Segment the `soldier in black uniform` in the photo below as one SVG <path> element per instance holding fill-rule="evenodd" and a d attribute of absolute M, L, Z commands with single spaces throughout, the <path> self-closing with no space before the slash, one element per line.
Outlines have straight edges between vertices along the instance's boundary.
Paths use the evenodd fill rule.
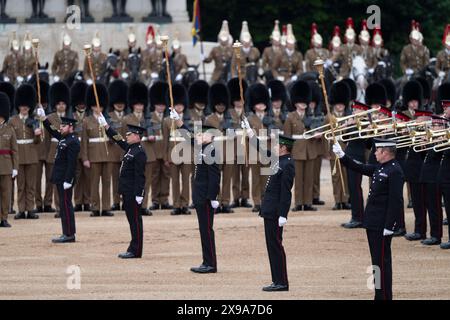
<path fill-rule="evenodd" d="M 194 148 L 194 160 L 195 166 L 193 175 L 192 190 L 192 196 L 197 215 L 201 240 L 203 259 L 202 264 L 198 267 L 192 267 L 190 270 L 195 273 L 217 273 L 217 267 L 214 230 L 213 231 L 214 215 L 216 210 L 219 206 L 217 199 L 220 189 L 220 184 L 221 176 L 219 167 L 215 160 L 216 158 L 213 140 L 214 136 L 209 132 L 204 131 L 215 128 L 207 126 L 202 126 L 203 133 L 197 133 L 195 139 L 187 138 L 197 145 Z M 179 114 L 173 109 L 170 114 L 170 118 L 176 122 L 177 127 L 183 129 L 184 133 L 192 132 L 183 122 Z"/>
<path fill-rule="evenodd" d="M 272 278 L 272 284 L 268 286 L 263 287 L 263 291 L 289 291 L 289 286 L 287 273 L 286 256 L 282 243 L 283 227 L 287 222 L 287 216 L 290 209 L 292 198 L 291 188 L 292 190 L 295 174 L 295 168 L 294 161 L 291 157 L 291 153 L 295 140 L 289 137 L 283 135 L 279 135 L 279 144 L 272 147 L 278 157 L 277 161 L 271 165 L 270 169 L 272 173 L 267 180 L 261 207 L 259 214 L 264 220 L 265 235 L 271 270 Z M 272 155 L 270 151 L 260 150 L 259 141 L 249 124 L 247 118 L 243 119 L 241 126 L 246 131 L 250 140 L 250 144 L 264 154 Z"/>
<path fill-rule="evenodd" d="M 366 230 L 372 261 L 372 265 L 379 268 L 380 272 L 380 278 L 375 275 L 375 279 L 379 279 L 381 283 L 375 283 L 375 300 L 392 300 L 392 270 L 391 247 L 392 236 L 394 231 L 398 229 L 399 225 L 400 214 L 403 206 L 403 186 L 404 182 L 403 173 L 399 164 L 395 159 L 396 146 L 395 141 L 375 139 L 376 155 L 379 165 L 364 164 L 345 155 L 338 143 L 333 145 L 333 152 L 340 158 L 342 163 L 346 166 L 365 175 L 372 177 L 372 180 L 364 216 L 363 225 Z"/>
<path fill-rule="evenodd" d="M 80 142 L 78 138 L 74 133 L 74 128 L 77 121 L 71 118 L 61 117 L 61 122 L 59 131 L 53 126 L 47 118 L 43 107 L 38 107 L 37 114 L 43 121 L 44 126 L 51 135 L 58 140 L 58 144 L 51 179 L 51 183 L 55 184 L 58 192 L 59 198 L 60 218 L 61 218 L 63 233 L 60 237 L 52 240 L 53 243 L 60 243 L 75 242 L 76 227 L 75 223 L 74 210 L 72 200 L 73 187 L 75 183 L 75 179 L 78 156 L 80 149 Z"/>
<path fill-rule="evenodd" d="M 130 227 L 132 239 L 126 253 L 119 254 L 119 258 L 125 259 L 138 258 L 142 258 L 143 244 L 143 227 L 141 206 L 144 198 L 145 176 L 145 169 L 147 158 L 144 148 L 141 145 L 141 138 L 146 130 L 141 127 L 128 124 L 128 129 L 126 133 L 126 140 L 107 124 L 106 120 L 101 114 L 98 118 L 99 125 L 105 127 L 107 135 L 125 151 L 119 173 L 119 193 L 122 197 L 123 205 Z"/>

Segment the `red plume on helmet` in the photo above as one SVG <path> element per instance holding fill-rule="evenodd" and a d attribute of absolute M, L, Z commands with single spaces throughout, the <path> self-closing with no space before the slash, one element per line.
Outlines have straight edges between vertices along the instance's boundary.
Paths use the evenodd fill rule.
<path fill-rule="evenodd" d="M 150 34 L 153 40 L 155 37 L 155 33 L 154 29 L 152 25 L 149 25 L 147 31 L 146 36 L 146 40 L 147 42 Z"/>
<path fill-rule="evenodd" d="M 355 36 L 356 36 L 356 33 L 354 29 L 354 22 L 352 18 L 350 16 L 346 21 L 346 28 L 345 35 L 344 39 L 346 44 L 347 42 L 347 34 L 349 33 Z"/>
<path fill-rule="evenodd" d="M 287 25 L 283 25 L 282 28 L 282 35 L 287 36 Z"/>
<path fill-rule="evenodd" d="M 311 37 L 313 37 L 315 33 L 316 35 L 317 31 L 317 25 L 314 21 L 314 23 L 312 23 L 311 28 Z"/>
<path fill-rule="evenodd" d="M 450 24 L 447 24 L 447 25 L 444 32 L 443 40 L 443 44 L 446 45 L 446 41 L 448 36 L 450 36 Z"/>
<path fill-rule="evenodd" d="M 377 40 L 381 40 L 381 46 L 383 46 L 383 42 L 381 27 L 377 25 L 377 27 L 376 25 L 373 32 L 372 43 L 375 47 L 375 43 Z"/>
<path fill-rule="evenodd" d="M 350 17 L 348 18 L 347 19 L 346 24 L 347 28 L 352 27 L 350 28 L 354 28 L 354 23 L 352 18 Z"/>
<path fill-rule="evenodd" d="M 336 37 L 340 39 L 340 27 L 336 25 L 334 28 L 333 33 L 332 39 L 331 40 L 329 44 L 329 49 L 331 52 L 333 48 L 332 42 L 333 44 L 333 39 Z"/>
<path fill-rule="evenodd" d="M 367 24 L 367 20 L 365 19 L 363 19 L 362 22 L 362 30 L 368 30 Z"/>

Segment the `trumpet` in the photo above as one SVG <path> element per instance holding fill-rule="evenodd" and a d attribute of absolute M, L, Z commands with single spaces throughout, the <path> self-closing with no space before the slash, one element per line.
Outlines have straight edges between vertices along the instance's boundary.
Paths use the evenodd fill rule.
<path fill-rule="evenodd" d="M 443 145 L 442 144 L 436 145 L 436 143 L 443 142 L 445 142 L 443 144 L 449 144 L 450 142 L 450 130 L 448 129 L 442 129 L 440 130 L 435 130 L 437 131 L 429 130 L 427 132 L 426 139 L 427 140 L 422 142 L 415 144 L 413 148 L 415 152 L 420 152 L 427 151 L 433 149 L 437 146 Z"/>
<path fill-rule="evenodd" d="M 379 126 L 379 124 L 381 124 L 390 120 L 391 119 L 376 119 L 378 120 L 370 121 L 365 121 L 361 123 L 361 124 L 365 126 L 365 128 L 357 127 L 359 129 L 353 131 L 347 132 L 340 135 L 341 140 L 345 142 L 359 139 L 368 138 L 374 136 L 376 136 L 380 130 L 384 130 L 392 128 L 391 127 L 391 125 L 383 125 Z M 364 136 L 360 134 L 364 133 L 366 132 L 375 132 L 374 134 L 369 136 L 369 135 Z M 385 134 L 385 132 L 382 133 Z"/>
<path fill-rule="evenodd" d="M 379 110 L 379 108 L 375 108 L 363 112 L 342 117 L 336 117 L 330 114 L 330 122 L 326 124 L 316 128 L 304 132 L 303 137 L 306 139 L 310 139 L 320 134 L 329 134 L 333 135 L 337 130 L 341 131 L 346 130 L 350 127 L 340 127 L 339 124 L 350 119 L 354 118 L 358 119 L 363 116 L 370 114 Z"/>

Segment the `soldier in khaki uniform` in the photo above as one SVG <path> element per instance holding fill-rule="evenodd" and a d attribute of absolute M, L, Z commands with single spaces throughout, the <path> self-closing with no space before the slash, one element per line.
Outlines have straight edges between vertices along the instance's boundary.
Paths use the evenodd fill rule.
<path fill-rule="evenodd" d="M 83 163 L 80 152 L 78 159 L 76 175 L 76 181 L 74 193 L 74 201 L 75 205 L 74 210 L 75 212 L 86 211 L 90 211 L 90 184 L 89 173 L 90 169 L 84 166 Z M 81 139 L 84 119 L 88 116 L 87 114 L 85 100 L 87 85 L 84 81 L 74 82 L 70 90 L 70 92 L 73 118 L 78 121 L 75 126 L 74 131 L 81 141 Z"/>
<path fill-rule="evenodd" d="M 156 38 L 152 26 L 150 26 L 147 32 L 146 41 L 146 49 L 142 53 L 142 60 L 141 73 L 144 80 L 153 79 L 157 79 L 162 69 L 163 56 L 164 54 L 162 50 L 158 47 L 157 42 L 160 42 L 159 38 Z"/>
<path fill-rule="evenodd" d="M 121 50 L 120 55 L 120 59 L 119 66 L 120 74 L 122 78 L 126 79 L 125 73 L 127 75 L 128 75 L 130 71 L 128 67 L 128 58 L 131 53 L 137 53 L 140 49 L 137 48 L 137 39 L 133 29 L 131 28 L 127 38 L 128 43 L 127 41 L 128 47 L 125 49 Z"/>
<path fill-rule="evenodd" d="M 151 126 L 155 139 L 153 146 L 156 158 L 153 164 L 151 181 L 152 199 L 152 206 L 148 209 L 153 210 L 163 209 L 162 210 L 172 209 L 172 207 L 169 203 L 168 199 L 170 191 L 170 168 L 164 163 L 165 156 L 163 129 L 163 122 L 167 112 L 167 107 L 166 96 L 169 89 L 167 83 L 158 81 L 149 89 L 150 105 L 150 112 Z"/>
<path fill-rule="evenodd" d="M 91 169 L 89 174 L 90 182 L 91 217 L 106 216 L 113 216 L 114 214 L 108 210 L 111 208 L 111 163 L 109 157 L 109 144 L 107 136 L 102 127 L 99 126 L 97 112 L 103 112 L 108 105 L 108 92 L 106 87 L 97 81 L 96 85 L 99 102 L 99 110 L 97 110 L 97 104 L 94 95 L 94 91 L 92 85 L 87 88 L 85 103 L 91 110 L 93 114 L 83 119 L 83 124 L 81 142 L 81 155 L 84 167 Z M 102 191 L 101 204 L 99 193 L 100 179 L 101 178 Z"/>
<path fill-rule="evenodd" d="M 63 39 L 63 48 L 55 53 L 54 60 L 52 66 L 52 73 L 55 78 L 54 80 L 57 81 L 61 80 L 62 81 L 66 79 L 79 69 L 79 61 L 78 52 L 71 50 L 71 46 L 72 40 L 68 34 L 64 34 Z"/>
<path fill-rule="evenodd" d="M 380 61 L 389 56 L 389 54 L 388 50 L 383 47 L 384 43 L 381 28 L 377 25 L 374 30 L 374 32 L 372 40 L 372 48 L 373 54 L 375 61 L 375 65 L 377 65 Z"/>
<path fill-rule="evenodd" d="M 330 97 L 329 101 L 332 108 L 331 112 L 334 117 L 342 117 L 346 115 L 346 111 L 348 107 L 351 96 L 351 92 L 349 86 L 344 81 L 340 81 L 332 85 L 330 92 Z M 338 168 L 336 166 L 336 174 L 332 173 L 336 163 L 335 160 L 336 159 L 331 150 L 331 143 L 328 150 L 330 157 L 330 166 L 332 174 L 332 178 L 333 191 L 335 202 L 335 208 L 340 207 L 342 208 L 342 204 L 346 204 L 349 202 L 349 198 L 348 194 L 345 194 L 342 186 L 341 179 Z M 345 191 L 348 193 L 347 173 L 345 168 L 341 165 L 342 171 L 342 178 L 344 182 Z M 347 145 L 340 141 L 338 142 L 344 150 Z M 330 116 L 326 115 L 325 123 L 330 123 Z"/>
<path fill-rule="evenodd" d="M 124 125 L 124 120 L 128 99 L 127 95 L 128 93 L 128 86 L 122 79 L 117 79 L 110 84 L 108 90 L 110 100 L 108 116 L 109 116 L 108 122 L 110 127 L 120 134 L 124 138 L 127 130 L 125 123 Z M 114 141 L 110 141 L 108 146 L 109 157 L 111 164 L 113 204 L 110 211 L 117 211 L 121 209 L 120 202 L 120 195 L 118 190 L 120 167 L 124 152 Z"/>
<path fill-rule="evenodd" d="M 28 79 L 30 77 L 34 74 L 35 74 L 35 57 L 32 48 L 32 43 L 31 38 L 29 33 L 27 31 L 23 44 L 23 51 L 22 58 L 21 71 L 21 75 L 24 79 Z"/>
<path fill-rule="evenodd" d="M 51 109 L 55 111 L 48 115 L 47 119 L 55 130 L 58 130 L 62 122 L 61 118 L 70 116 L 69 108 L 70 106 L 70 90 L 64 82 L 55 82 L 50 88 L 50 103 Z M 52 195 L 54 195 L 54 199 L 57 212 L 60 213 L 58 193 L 55 185 L 50 184 L 51 172 L 52 172 L 59 142 L 57 139 L 51 137 L 47 131 L 46 140 L 49 144 L 46 155 L 47 155 L 46 162 L 48 168 L 50 168 L 49 173 L 50 176 L 48 182 L 52 191 Z M 44 212 L 46 212 L 46 206 L 44 206 Z M 55 216 L 59 218 L 59 213 Z M 51 197 L 50 202 L 51 204 Z"/>
<path fill-rule="evenodd" d="M 367 25 L 367 21 L 364 19 L 362 22 L 362 27 L 361 31 L 359 35 L 359 42 L 361 47 L 362 55 L 368 69 L 369 73 L 373 73 L 377 63 L 376 57 L 375 59 L 373 48 L 370 45 L 370 40 L 371 40 Z"/>
<path fill-rule="evenodd" d="M 337 61 L 339 54 L 340 48 L 342 44 L 342 41 L 340 35 L 340 27 L 335 25 L 332 38 L 329 44 L 330 59 L 333 61 Z"/>
<path fill-rule="evenodd" d="M 128 103 L 133 113 L 128 114 L 123 120 L 125 125 L 133 125 L 141 127 L 147 130 L 141 139 L 141 145 L 144 149 L 147 157 L 145 168 L 145 173 L 146 179 L 144 189 L 144 197 L 141 208 L 141 215 L 146 216 L 151 216 L 152 212 L 147 208 L 152 180 L 152 170 L 156 162 L 156 154 L 154 146 L 155 144 L 156 138 L 151 129 L 151 119 L 147 113 L 148 99 L 148 90 L 145 84 L 141 82 L 135 82 L 130 85 L 128 92 Z"/>
<path fill-rule="evenodd" d="M 231 123 L 231 119 L 227 111 L 230 103 L 230 99 L 228 89 L 226 85 L 221 83 L 216 83 L 211 86 L 209 90 L 209 102 L 213 113 L 205 118 L 205 125 L 215 128 L 222 133 L 222 136 L 215 136 L 214 141 L 216 156 L 220 165 L 222 173 L 222 185 L 220 199 L 220 206 L 216 212 L 219 213 L 234 213 L 230 206 L 231 190 L 231 182 L 234 166 L 234 157 L 227 158 L 227 154 L 226 150 L 230 133 L 227 136 L 227 131 L 232 128 Z"/>
<path fill-rule="evenodd" d="M 275 63 L 275 70 L 274 74 L 275 78 L 286 83 L 292 82 L 297 80 L 299 76 L 303 73 L 303 57 L 302 53 L 296 50 L 296 39 L 292 32 L 293 31 L 289 31 L 292 28 L 288 28 L 288 33 L 286 40 L 286 47 Z"/>
<path fill-rule="evenodd" d="M 164 119 L 163 126 L 164 148 L 164 158 L 166 165 L 170 167 L 172 183 L 172 195 L 174 203 L 171 215 L 190 214 L 190 211 L 188 210 L 190 193 L 190 174 L 192 169 L 191 158 L 192 154 L 186 155 L 183 153 L 174 152 L 176 156 L 180 155 L 181 159 L 175 158 L 172 157 L 172 151 L 177 144 L 183 143 L 187 143 L 185 137 L 177 130 L 172 130 L 176 127 L 171 119 L 167 117 Z M 188 105 L 188 97 L 185 88 L 180 84 L 174 84 L 173 89 L 173 100 L 175 110 L 180 116 L 184 123 L 188 123 L 189 119 L 189 114 L 186 109 Z M 181 176 L 181 187 L 180 184 L 180 174 Z"/>
<path fill-rule="evenodd" d="M 270 47 L 266 47 L 263 52 L 262 57 L 262 67 L 264 71 L 264 75 L 267 82 L 274 78 L 274 64 L 278 59 L 282 52 L 282 49 L 280 43 L 281 39 L 281 35 L 279 27 L 279 21 L 276 19 L 274 29 L 270 37 L 272 45 Z"/>
<path fill-rule="evenodd" d="M 267 141 L 267 148 L 269 148 L 269 134 L 268 130 L 271 129 L 272 123 L 272 119 L 268 113 L 268 109 L 270 108 L 270 98 L 269 93 L 265 85 L 261 84 L 254 84 L 248 88 L 248 97 L 247 101 L 252 113 L 248 115 L 248 120 L 251 127 L 254 130 L 260 141 Z M 261 174 L 261 169 L 267 165 L 262 163 L 259 153 L 257 159 L 255 159 L 250 152 L 249 161 L 252 177 L 252 198 L 254 206 L 251 212 L 259 212 L 261 208 L 261 204 L 262 196 L 265 190 L 264 189 L 268 176 Z"/>
<path fill-rule="evenodd" d="M 436 71 L 438 75 L 444 79 L 449 79 L 450 73 L 449 75 L 450 69 L 450 24 L 448 24 L 444 33 L 443 42 L 444 49 L 438 52 L 436 59 Z"/>
<path fill-rule="evenodd" d="M 106 65 L 105 63 L 107 59 L 107 55 L 101 51 L 101 40 L 97 33 L 92 41 L 93 53 L 91 57 L 92 64 L 92 68 L 97 79 L 99 79 L 101 75 L 105 72 Z M 88 58 L 86 56 L 84 63 L 83 74 L 86 80 L 92 80 L 88 62 Z"/>
<path fill-rule="evenodd" d="M 180 41 L 176 37 L 172 42 L 172 57 L 174 72 L 175 77 L 175 81 L 181 81 L 183 77 L 183 74 L 187 71 L 188 67 L 188 63 L 186 55 L 181 52 L 181 46 Z"/>
<path fill-rule="evenodd" d="M 50 135 L 44 130 L 42 132 L 43 139 L 42 137 L 40 141 L 36 146 L 39 161 L 36 167 L 37 178 L 36 179 L 36 191 L 35 195 L 36 211 L 38 213 L 48 212 L 52 213 L 57 211 L 52 206 L 53 203 L 54 187 L 50 181 L 53 165 L 53 158 L 49 158 L 49 153 L 51 141 Z M 50 85 L 46 82 L 40 79 L 41 104 L 45 111 L 49 115 L 54 111 L 49 101 Z M 45 169 L 45 184 L 44 199 L 42 196 L 42 179 L 44 172 Z M 35 89 L 37 92 L 37 87 L 35 84 Z M 55 201 L 56 205 L 59 201 Z"/>
<path fill-rule="evenodd" d="M 326 61 L 331 58 L 328 49 L 322 47 L 323 45 L 323 38 L 318 32 L 316 23 L 313 23 L 311 29 L 311 48 L 305 54 L 305 72 L 316 72 L 316 68 L 314 66 L 314 62 L 318 59 L 322 59 L 320 60 Z"/>
<path fill-rule="evenodd" d="M 0 227 L 4 227 L 6 228 L 11 227 L 7 220 L 11 205 L 10 201 L 13 190 L 13 179 L 17 176 L 19 167 L 18 158 L 18 148 L 15 131 L 8 123 L 11 108 L 10 99 L 5 93 L 0 92 L 0 173 Z"/>
<path fill-rule="evenodd" d="M 290 91 L 290 98 L 293 110 L 288 115 L 284 127 L 284 134 L 292 137 L 295 141 L 292 151 L 292 156 L 295 161 L 295 206 L 293 211 L 313 211 L 318 210 L 311 205 L 313 200 L 314 160 L 316 157 L 316 150 L 310 146 L 309 142 L 302 137 L 303 133 L 309 129 L 306 125 L 306 120 L 308 116 L 306 112 L 312 97 L 311 89 L 306 81 L 296 81 Z"/>
<path fill-rule="evenodd" d="M 223 21 L 222 28 L 218 36 L 219 46 L 214 47 L 207 58 L 203 59 L 202 58 L 203 62 L 208 63 L 214 61 L 215 67 L 213 73 L 211 77 L 211 84 L 219 81 L 228 81 L 228 76 L 229 68 L 231 68 L 231 62 L 233 54 L 233 50 L 230 44 L 231 35 L 229 34 L 228 27 L 228 21 Z"/>
<path fill-rule="evenodd" d="M 248 201 L 250 196 L 249 177 L 249 168 L 248 164 L 245 164 L 245 154 L 243 153 L 238 155 L 237 149 L 242 144 L 243 132 L 240 125 L 242 116 L 245 116 L 245 111 L 244 106 L 241 101 L 240 93 L 239 78 L 233 78 L 228 81 L 227 85 L 230 95 L 231 107 L 228 111 L 231 119 L 231 126 L 235 131 L 236 135 L 234 143 L 235 143 L 235 161 L 232 172 L 232 183 L 233 201 L 231 205 L 232 208 L 239 207 L 251 208 L 252 206 Z M 242 83 L 244 98 L 248 87 L 247 83 L 244 79 Z"/>
<path fill-rule="evenodd" d="M 25 84 L 17 88 L 15 99 L 15 105 L 18 110 L 19 114 L 13 117 L 9 120 L 9 124 L 14 128 L 17 139 L 18 147 L 19 166 L 17 183 L 18 187 L 18 201 L 19 212 L 16 214 L 15 219 L 37 219 L 40 217 L 34 213 L 35 206 L 36 174 L 38 159 L 38 155 L 36 146 L 40 141 L 40 136 L 42 132 L 37 121 L 31 117 L 36 103 L 36 91 L 31 85 Z"/>
<path fill-rule="evenodd" d="M 3 63 L 3 67 L 2 69 L 5 76 L 8 77 L 11 83 L 15 84 L 17 80 L 17 77 L 21 75 L 22 56 L 20 53 L 20 47 L 19 42 L 16 38 L 15 32 L 14 32 L 10 47 L 10 53 L 5 56 Z"/>
<path fill-rule="evenodd" d="M 354 29 L 353 19 L 348 17 L 347 22 L 347 28 L 345 34 L 345 44 L 341 44 L 338 54 L 332 58 L 332 62 L 339 61 L 341 62 L 341 64 L 339 76 L 342 78 L 348 78 L 352 69 L 353 58 L 358 55 L 362 55 L 362 50 L 360 46 L 355 43 L 356 39 L 356 33 Z"/>
<path fill-rule="evenodd" d="M 410 34 L 410 44 L 404 47 L 401 53 L 400 61 L 400 65 L 403 73 L 407 76 L 411 76 L 425 68 L 428 64 L 430 59 L 430 53 L 428 48 L 422 44 L 423 36 L 420 31 L 417 23 L 414 20 L 412 23 L 412 30 Z"/>
<path fill-rule="evenodd" d="M 242 44 L 240 59 L 241 69 L 241 74 L 243 79 L 246 79 L 249 84 L 253 84 L 257 79 L 257 73 L 258 65 L 260 57 L 260 53 L 258 49 L 253 46 L 252 39 L 251 35 L 249 31 L 247 21 L 243 21 L 242 28 L 240 36 L 240 40 Z M 231 66 L 231 77 L 238 77 L 238 71 L 237 58 L 233 50 L 233 54 Z"/>

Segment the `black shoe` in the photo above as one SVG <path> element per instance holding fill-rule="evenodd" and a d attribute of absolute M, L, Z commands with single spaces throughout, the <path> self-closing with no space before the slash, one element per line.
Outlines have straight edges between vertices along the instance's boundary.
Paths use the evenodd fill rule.
<path fill-rule="evenodd" d="M 181 215 L 181 208 L 174 208 L 171 212 L 170 214 L 173 215 Z"/>
<path fill-rule="evenodd" d="M 249 208 L 253 207 L 252 206 L 249 202 L 248 199 L 241 199 L 240 207 Z"/>
<path fill-rule="evenodd" d="M 71 243 L 75 242 L 75 236 L 71 236 L 61 235 L 60 237 L 52 239 L 52 243 Z"/>
<path fill-rule="evenodd" d="M 114 213 L 111 212 L 106 210 L 104 210 L 101 212 L 101 216 L 111 217 L 114 216 Z"/>
<path fill-rule="evenodd" d="M 317 208 L 310 205 L 304 205 L 303 208 L 304 211 L 317 211 Z"/>
<path fill-rule="evenodd" d="M 34 211 L 38 213 L 42 213 L 45 212 L 44 209 L 44 207 L 36 207 L 36 209 Z"/>
<path fill-rule="evenodd" d="M 7 214 L 14 215 L 16 214 L 16 211 L 15 210 L 12 210 Z"/>
<path fill-rule="evenodd" d="M 50 206 L 44 206 L 43 208 L 43 212 L 48 213 L 52 213 L 56 212 L 56 209 L 55 209 Z"/>
<path fill-rule="evenodd" d="M 7 228 L 11 228 L 11 226 L 8 222 L 7 220 L 2 220 L 0 223 L 0 227 Z"/>
<path fill-rule="evenodd" d="M 318 198 L 317 199 L 313 199 L 313 205 L 325 205 L 325 202 L 321 200 Z"/>
<path fill-rule="evenodd" d="M 252 210 L 252 212 L 260 212 L 261 208 L 261 206 L 259 205 L 255 205 Z"/>
<path fill-rule="evenodd" d="M 90 217 L 100 217 L 100 211 L 92 211 L 92 214 L 91 212 Z"/>
<path fill-rule="evenodd" d="M 341 203 L 341 206 L 342 210 L 351 210 L 351 205 L 348 203 Z"/>
<path fill-rule="evenodd" d="M 130 259 L 141 258 L 135 255 L 136 254 L 129 252 L 125 252 L 127 253 L 122 253 L 118 255 L 119 258 L 124 259 Z"/>
<path fill-rule="evenodd" d="M 399 228 L 398 230 L 394 232 L 392 236 L 394 237 L 398 237 L 405 236 L 406 234 L 406 229 L 404 228 Z"/>
<path fill-rule="evenodd" d="M 151 211 L 145 208 L 141 208 L 140 211 L 141 211 L 141 215 L 144 216 L 151 216 L 153 215 Z"/>
<path fill-rule="evenodd" d="M 340 203 L 336 203 L 334 207 L 331 209 L 335 211 L 339 210 L 342 210 L 342 204 Z"/>
<path fill-rule="evenodd" d="M 439 239 L 434 237 L 430 237 L 430 238 L 423 240 L 420 242 L 424 245 L 428 245 L 429 246 L 433 245 L 437 245 L 441 244 L 441 239 Z"/>
<path fill-rule="evenodd" d="M 30 212 L 28 212 L 27 217 L 27 219 L 39 219 L 39 216 L 32 211 Z"/>
<path fill-rule="evenodd" d="M 234 200 L 230 206 L 232 208 L 236 208 L 240 207 L 240 203 L 239 200 Z"/>
<path fill-rule="evenodd" d="M 91 211 L 90 206 L 89 204 L 84 204 L 83 209 L 84 207 L 84 210 L 82 210 L 86 212 Z"/>
<path fill-rule="evenodd" d="M 445 250 L 450 249 L 450 241 L 440 244 L 440 248 Z"/>
<path fill-rule="evenodd" d="M 283 291 L 289 291 L 289 286 L 287 285 L 281 285 L 273 283 L 270 285 L 265 287 L 264 286 L 262 290 L 266 292 Z"/>
<path fill-rule="evenodd" d="M 161 205 L 161 210 L 168 210 L 173 209 L 173 205 L 172 207 L 169 203 L 166 203 Z"/>
<path fill-rule="evenodd" d="M 26 219 L 26 215 L 25 212 L 20 212 L 16 214 L 14 218 L 16 220 L 22 219 Z"/>
<path fill-rule="evenodd" d="M 425 236 L 422 235 L 418 233 L 409 233 L 411 234 L 406 234 L 405 237 L 407 240 L 412 241 L 416 241 L 425 239 Z"/>
<path fill-rule="evenodd" d="M 149 210 L 158 210 L 160 209 L 160 205 L 158 203 L 154 202 L 150 208 L 149 206 Z"/>
<path fill-rule="evenodd" d="M 221 209 L 222 214 L 223 213 L 228 213 L 226 214 L 233 213 L 234 213 L 234 209 L 233 211 L 230 206 L 226 205 L 223 205 Z"/>
<path fill-rule="evenodd" d="M 447 218 L 443 220 L 443 225 L 448 225 L 448 218 Z"/>
<path fill-rule="evenodd" d="M 303 210 L 303 206 L 301 205 L 296 205 L 293 209 L 292 207 L 292 211 L 295 212 L 301 211 Z"/>
<path fill-rule="evenodd" d="M 181 214 L 184 215 L 191 215 L 191 211 L 186 207 L 182 207 L 184 208 L 181 208 Z"/>
<path fill-rule="evenodd" d="M 118 203 L 114 204 L 113 204 L 110 210 L 113 211 L 120 211 L 121 207 L 120 209 L 120 204 Z"/>
<path fill-rule="evenodd" d="M 55 218 L 60 218 L 60 213 L 59 212 L 55 214 L 54 217 Z"/>
<path fill-rule="evenodd" d="M 82 212 L 83 210 L 83 208 L 81 204 L 77 204 L 76 206 L 75 204 L 74 211 L 75 212 Z"/>
<path fill-rule="evenodd" d="M 188 206 L 188 209 L 195 209 L 195 205 L 193 204 L 192 204 Z"/>
<path fill-rule="evenodd" d="M 361 222 L 353 220 L 351 220 L 347 223 L 345 223 L 341 225 L 342 227 L 347 229 L 362 228 L 362 226 L 363 226 Z"/>
<path fill-rule="evenodd" d="M 407 208 L 413 208 L 412 200 L 411 199 L 408 203 Z"/>
<path fill-rule="evenodd" d="M 203 264 L 198 267 L 193 267 L 189 270 L 195 273 L 203 273 L 201 274 L 208 273 L 216 273 L 217 271 L 217 269 L 213 267 L 204 265 Z"/>

